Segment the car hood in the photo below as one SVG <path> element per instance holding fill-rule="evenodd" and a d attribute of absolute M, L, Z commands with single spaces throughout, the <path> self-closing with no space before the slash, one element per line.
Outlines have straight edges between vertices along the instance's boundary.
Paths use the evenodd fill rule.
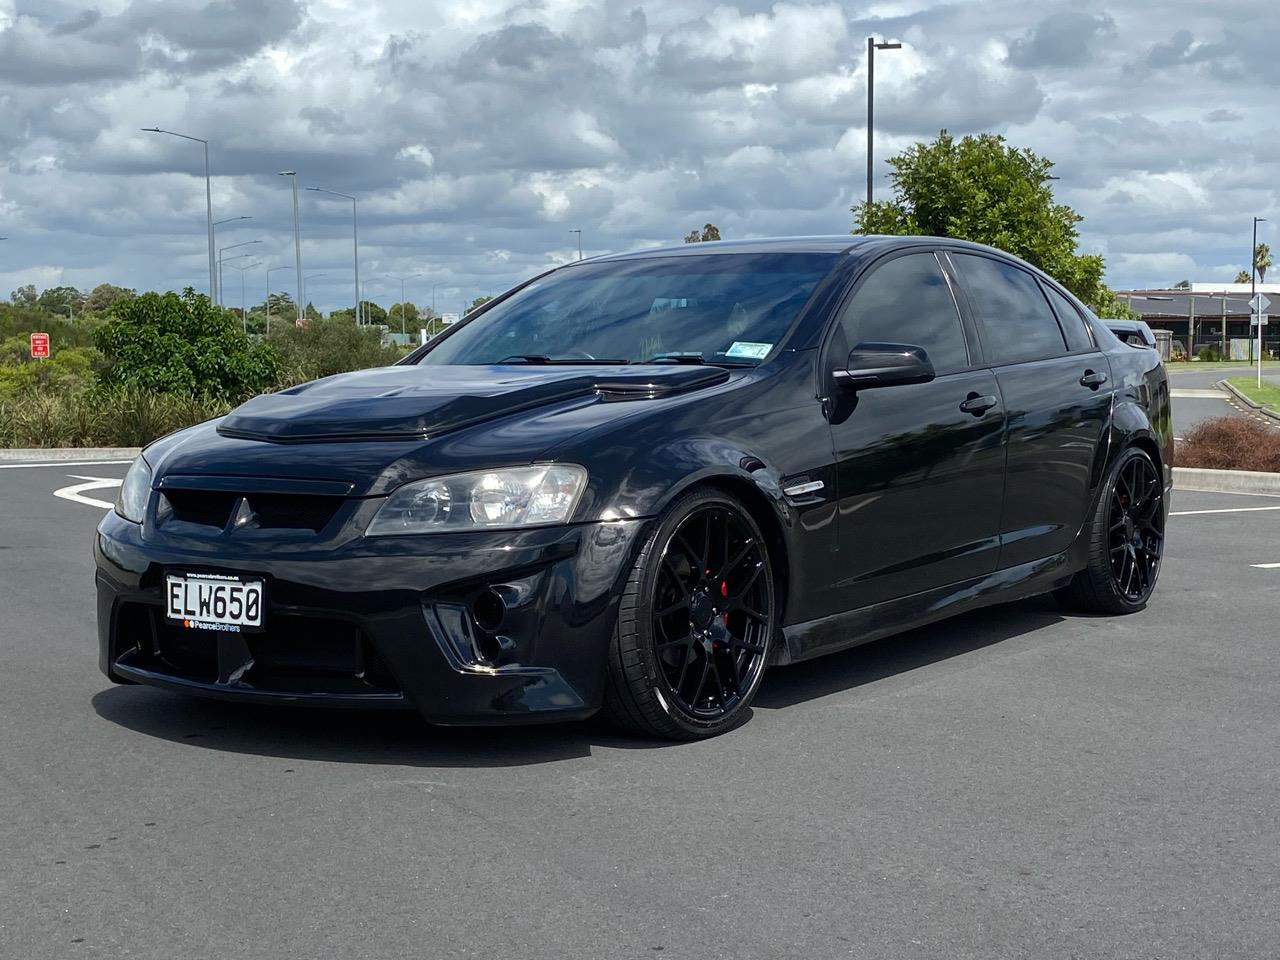
<path fill-rule="evenodd" d="M 724 382 L 730 374 L 724 368 L 666 365 L 592 367 L 572 366 L 528 367 L 493 366 L 471 367 L 406 365 L 372 369 L 335 376 L 253 398 L 231 412 L 216 428 L 221 436 L 284 443 L 327 442 L 350 440 L 422 440 L 535 408 L 593 396 L 602 401 L 664 397 Z"/>
<path fill-rule="evenodd" d="M 403 483 L 431 476 L 536 461 L 569 438 L 646 413 L 659 416 L 737 377 L 724 368 L 663 365 L 624 367 L 460 367 L 407 365 L 344 374 L 250 400 L 220 420 L 197 425 L 157 441 L 145 452 L 157 485 L 233 487 L 235 478 L 251 478 L 257 487 L 279 480 L 283 491 L 295 480 L 338 481 L 354 496 L 379 496 Z"/>

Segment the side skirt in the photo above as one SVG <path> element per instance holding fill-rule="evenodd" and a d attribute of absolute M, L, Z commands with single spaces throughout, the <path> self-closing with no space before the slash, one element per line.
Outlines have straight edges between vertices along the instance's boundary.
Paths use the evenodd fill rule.
<path fill-rule="evenodd" d="M 1045 593 L 1065 585 L 1084 562 L 1076 556 L 1078 543 L 1070 549 L 1054 556 L 1026 563 L 981 577 L 839 614 L 784 627 L 782 645 L 776 663 L 783 664 L 799 662 L 880 639 L 974 609 Z"/>

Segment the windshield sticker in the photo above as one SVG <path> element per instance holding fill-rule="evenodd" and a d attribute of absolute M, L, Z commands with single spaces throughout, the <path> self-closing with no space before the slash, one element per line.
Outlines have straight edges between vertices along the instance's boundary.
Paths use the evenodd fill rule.
<path fill-rule="evenodd" d="M 769 343 L 734 341 L 726 352 L 725 356 L 755 359 L 763 359 L 772 348 L 773 344 Z"/>

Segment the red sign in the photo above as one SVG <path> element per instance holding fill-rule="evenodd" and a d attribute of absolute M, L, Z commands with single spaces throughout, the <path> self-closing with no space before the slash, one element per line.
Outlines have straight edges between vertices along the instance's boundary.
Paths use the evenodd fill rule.
<path fill-rule="evenodd" d="M 48 333 L 34 332 L 30 334 L 30 352 L 32 358 L 48 358 L 50 354 L 50 339 Z"/>

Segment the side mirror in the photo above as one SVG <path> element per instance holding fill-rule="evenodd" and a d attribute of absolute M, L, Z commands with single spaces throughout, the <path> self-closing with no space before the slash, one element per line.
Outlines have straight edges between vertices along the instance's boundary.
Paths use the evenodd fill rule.
<path fill-rule="evenodd" d="M 844 369 L 836 369 L 833 374 L 836 383 L 849 391 L 899 385 L 923 383 L 931 381 L 937 376 L 926 352 L 922 347 L 905 344 L 879 343 L 859 343 L 850 352 Z"/>

